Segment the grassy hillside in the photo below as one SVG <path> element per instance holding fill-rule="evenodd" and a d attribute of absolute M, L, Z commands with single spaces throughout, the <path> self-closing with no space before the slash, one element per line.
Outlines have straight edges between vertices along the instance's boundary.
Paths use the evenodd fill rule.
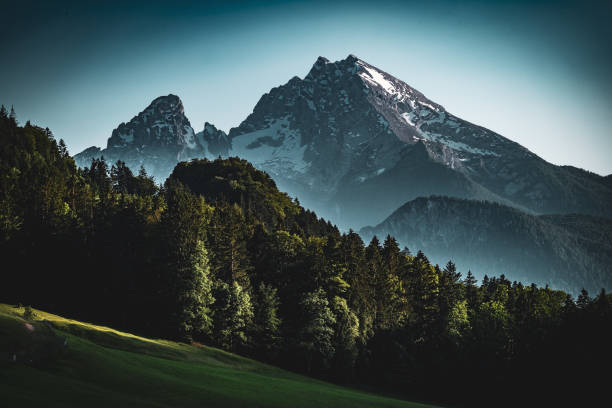
<path fill-rule="evenodd" d="M 144 338 L 103 327 L 72 320 L 36 310 L 34 319 L 24 320 L 24 309 L 0 304 L 0 393 L 6 406 L 34 406 L 57 407 L 73 406 L 188 407 L 192 406 L 247 407 L 426 407 L 426 405 L 377 396 L 333 385 L 294 374 L 213 348 Z M 15 352 L 18 362 L 9 362 Z"/>

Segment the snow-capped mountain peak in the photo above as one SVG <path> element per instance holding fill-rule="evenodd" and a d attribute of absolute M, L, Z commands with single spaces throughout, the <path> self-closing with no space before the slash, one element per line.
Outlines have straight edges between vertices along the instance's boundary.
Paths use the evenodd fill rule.
<path fill-rule="evenodd" d="M 603 191 L 609 194 L 609 184 L 575 170 L 555 166 L 546 162 L 523 147 L 491 131 L 457 117 L 401 80 L 354 55 L 335 62 L 319 56 L 305 78 L 294 77 L 262 96 L 249 116 L 227 134 L 206 122 L 202 131 L 195 135 L 185 116 L 178 96 L 170 95 L 155 99 L 150 106 L 126 124 L 121 124 L 113 133 L 105 150 L 90 148 L 74 157 L 80 165 L 88 165 L 92 157 L 103 155 L 112 162 L 118 158 L 137 168 L 141 163 L 161 181 L 168 175 L 177 161 L 194 157 L 241 156 L 272 175 L 280 189 L 299 197 L 302 203 L 343 226 L 357 227 L 378 222 L 408 200 L 432 194 L 491 200 L 536 212 L 555 212 L 580 211 L 595 214 L 609 214 L 608 201 L 594 198 Z"/>
<path fill-rule="evenodd" d="M 127 123 L 121 123 L 113 132 L 107 143 L 107 149 L 120 148 L 131 146 L 142 148 L 148 146 L 172 146 L 189 149 L 196 149 L 195 133 L 185 115 L 182 102 L 178 96 L 171 94 L 156 98 L 150 105 Z"/>
<path fill-rule="evenodd" d="M 407 156 L 421 162 L 421 168 L 431 166 L 429 178 L 435 173 L 444 174 L 447 181 L 453 179 L 443 168 L 453 171 L 456 185 L 464 189 L 452 192 L 462 196 L 488 199 L 539 211 L 545 208 L 557 208 L 552 189 L 533 177 L 533 171 L 542 175 L 542 160 L 521 146 L 493 132 L 459 118 L 406 83 L 354 55 L 349 55 L 346 59 L 334 62 L 320 56 L 303 79 L 297 77 L 263 95 L 251 114 L 237 127 L 230 130 L 229 135 L 234 148 L 231 153 L 244 157 L 271 174 L 281 188 L 297 194 L 306 205 L 311 197 L 318 202 L 333 201 L 331 214 L 325 204 L 313 206 L 331 218 L 355 226 L 367 220 L 379 220 L 381 215 L 363 211 L 363 205 L 353 203 L 369 199 L 368 194 L 387 198 L 385 205 L 380 205 L 380 212 L 390 211 L 418 194 L 443 194 L 454 188 L 434 180 L 419 190 L 403 183 L 415 175 L 405 174 L 412 165 L 406 161 Z M 384 184 L 394 192 L 380 190 Z M 396 191 L 401 184 L 403 191 Z"/>
<path fill-rule="evenodd" d="M 177 95 L 169 94 L 155 99 L 141 112 L 126 123 L 121 123 L 112 133 L 107 143 L 107 148 L 102 150 L 90 148 L 76 155 L 75 159 L 80 166 L 89 166 L 92 159 L 103 156 L 111 164 L 118 160 L 124 161 L 133 171 L 137 171 L 140 166 L 144 166 L 146 170 L 160 181 L 165 179 L 178 161 L 185 160 L 195 157 L 204 157 L 206 153 L 206 144 L 198 141 L 189 121 L 184 114 L 184 108 L 181 100 Z"/>

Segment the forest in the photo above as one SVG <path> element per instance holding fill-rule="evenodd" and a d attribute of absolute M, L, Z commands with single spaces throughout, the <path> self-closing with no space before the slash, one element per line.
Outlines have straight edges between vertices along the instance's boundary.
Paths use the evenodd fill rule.
<path fill-rule="evenodd" d="M 442 266 L 431 263 L 425 254 L 400 247 L 392 236 L 376 237 L 365 243 L 355 231 L 342 232 L 277 189 L 273 179 L 240 158 L 180 162 L 163 185 L 157 185 L 142 167 L 136 174 L 122 162 L 110 163 L 94 159 L 88 168 L 78 169 L 62 140 L 57 141 L 51 131 L 28 123 L 20 127 L 13 112 L 0 111 L 0 256 L 2 260 L 0 302 L 32 306 L 148 336 L 207 344 L 328 381 L 424 400 L 461 406 L 513 404 L 528 398 L 567 401 L 572 395 L 582 399 L 602 394 L 608 378 L 597 371 L 612 364 L 612 297 L 603 290 L 593 295 L 584 291 L 576 298 L 556 289 L 508 281 L 503 275 L 476 281 L 469 271 L 458 271 L 452 261 Z"/>

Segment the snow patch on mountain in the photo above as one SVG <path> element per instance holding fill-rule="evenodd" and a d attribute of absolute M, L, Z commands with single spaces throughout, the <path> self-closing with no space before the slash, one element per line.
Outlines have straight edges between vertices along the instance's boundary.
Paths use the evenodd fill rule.
<path fill-rule="evenodd" d="M 363 68 L 367 71 L 359 74 L 365 80 L 372 84 L 377 85 L 384 89 L 388 93 L 394 95 L 399 93 L 390 81 L 386 80 L 383 74 L 378 71 L 374 69 L 364 65 Z"/>
<path fill-rule="evenodd" d="M 320 56 L 304 79 L 294 77 L 262 96 L 249 116 L 227 134 L 208 123 L 196 135 L 184 115 L 181 100 L 173 95 L 158 98 L 146 109 L 128 123 L 121 123 L 109 139 L 107 149 L 88 149 L 74 157 L 80 166 L 89 166 L 92 157 L 103 155 L 110 162 L 121 159 L 134 169 L 143 164 L 162 182 L 178 161 L 197 157 L 240 156 L 267 172 L 291 194 L 299 196 L 302 202 L 310 202 L 320 215 L 335 216 L 334 221 L 354 228 L 379 219 L 415 194 L 456 194 L 499 201 L 505 200 L 540 212 L 587 208 L 594 213 L 609 213 L 607 201 L 588 198 L 600 196 L 588 192 L 611 188 L 595 180 L 582 181 L 582 174 L 569 174 L 544 161 L 523 147 L 491 131 L 456 117 L 406 83 L 350 54 L 346 59 L 334 63 Z M 445 182 L 452 175 L 472 189 L 466 193 Z M 414 163 L 427 168 L 408 185 L 403 182 L 421 170 Z M 566 191 L 571 191 L 571 200 L 562 199 Z M 355 195 L 363 197 L 355 203 Z"/>
<path fill-rule="evenodd" d="M 304 159 L 307 146 L 302 144 L 299 130 L 290 129 L 290 116 L 288 115 L 282 118 L 269 120 L 265 128 L 236 136 L 232 140 L 232 154 L 241 157 L 248 157 L 255 166 L 263 168 L 270 172 L 283 175 L 290 178 L 296 173 L 304 174 L 311 164 Z"/>
<path fill-rule="evenodd" d="M 197 146 L 195 135 L 195 133 L 192 127 L 188 125 L 184 125 L 183 128 L 183 136 L 188 149 L 195 149 Z"/>

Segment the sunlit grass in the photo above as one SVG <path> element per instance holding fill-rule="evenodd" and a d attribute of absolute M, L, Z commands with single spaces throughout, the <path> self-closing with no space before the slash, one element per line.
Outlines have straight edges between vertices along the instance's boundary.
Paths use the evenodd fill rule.
<path fill-rule="evenodd" d="M 425 407 L 426 405 L 382 397 L 334 385 L 295 374 L 214 348 L 156 339 L 149 339 L 105 327 L 73 320 L 36 310 L 34 319 L 28 322 L 23 317 L 24 309 L 0 304 L 0 348 L 12 347 L 45 341 L 45 336 L 66 338 L 67 345 L 58 359 L 46 364 L 0 363 L 0 394 L 8 406 L 43 406 L 48 407 L 73 406 L 103 407 L 113 406 L 196 407 Z M 54 335 L 43 320 L 50 322 Z M 32 328 L 28 329 L 26 323 L 32 324 Z"/>

